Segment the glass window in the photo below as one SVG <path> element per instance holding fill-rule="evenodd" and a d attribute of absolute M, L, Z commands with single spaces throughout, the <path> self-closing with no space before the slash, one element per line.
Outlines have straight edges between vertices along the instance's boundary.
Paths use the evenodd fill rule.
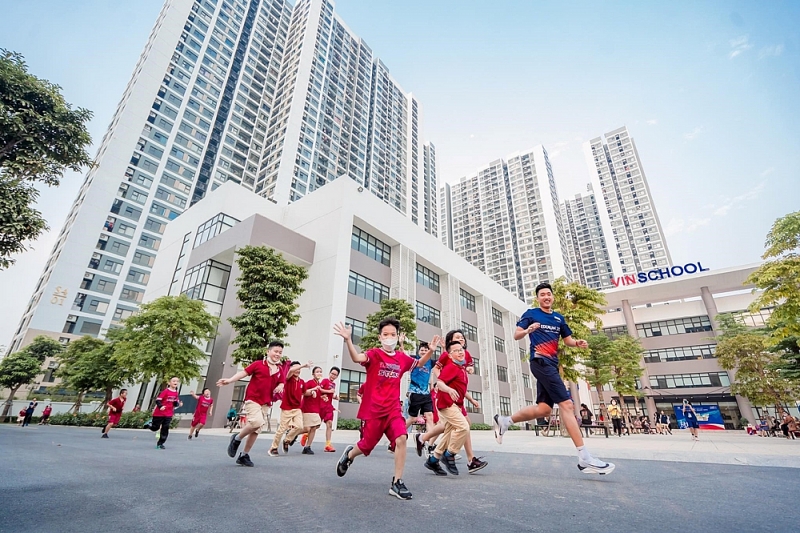
<path fill-rule="evenodd" d="M 468 391 L 475 401 L 479 404 L 478 408 L 474 407 L 471 402 L 465 401 L 465 405 L 468 413 L 482 413 L 482 393 L 474 391 Z"/>
<path fill-rule="evenodd" d="M 511 416 L 511 402 L 509 397 L 500 396 L 500 407 L 501 415 L 507 416 Z"/>
<path fill-rule="evenodd" d="M 387 244 L 364 231 L 354 226 L 352 231 L 351 248 L 360 252 L 386 266 L 390 266 L 391 251 L 391 247 Z"/>
<path fill-rule="evenodd" d="M 439 293 L 439 275 L 418 263 L 416 265 L 416 273 L 417 283 L 427 287 L 437 293 Z"/>
<path fill-rule="evenodd" d="M 498 364 L 497 369 L 497 371 L 498 381 L 503 382 L 508 382 L 507 367 L 499 366 Z"/>
<path fill-rule="evenodd" d="M 494 346 L 496 351 L 503 353 L 505 353 L 505 344 L 504 340 L 495 336 L 494 339 Z"/>
<path fill-rule="evenodd" d="M 468 292 L 463 289 L 460 289 L 460 298 L 461 306 L 474 312 L 476 309 L 476 305 L 475 296 Z"/>
<path fill-rule="evenodd" d="M 481 375 L 480 372 L 480 359 L 476 357 L 473 357 L 472 360 L 473 360 L 474 370 L 474 375 Z"/>
<path fill-rule="evenodd" d="M 649 350 L 644 353 L 644 360 L 649 363 L 693 360 L 711 358 L 715 358 L 716 345 L 712 344 L 704 345 Z"/>
<path fill-rule="evenodd" d="M 530 377 L 528 374 L 524 373 L 522 374 L 523 378 L 523 386 L 526 388 L 531 388 L 531 382 Z"/>
<path fill-rule="evenodd" d="M 502 313 L 497 309 L 493 307 L 492 308 L 492 319 L 494 323 L 503 326 L 503 322 Z"/>
<path fill-rule="evenodd" d="M 341 369 L 340 380 L 339 395 L 340 401 L 350 403 L 357 403 L 357 394 L 359 387 L 366 381 L 366 373 L 362 372 L 345 369 Z"/>
<path fill-rule="evenodd" d="M 476 342 L 478 341 L 477 332 L 477 327 L 462 321 L 461 328 L 464 332 L 464 336 L 469 340 Z"/>
<path fill-rule="evenodd" d="M 349 293 L 374 302 L 379 303 L 383 300 L 389 298 L 389 288 L 386 286 L 365 277 L 361 275 L 351 271 L 349 276 L 348 291 Z"/>
<path fill-rule="evenodd" d="M 194 244 L 195 248 L 233 226 L 240 221 L 223 213 L 220 213 L 199 226 L 196 233 Z"/>
<path fill-rule="evenodd" d="M 660 375 L 650 376 L 650 386 L 654 389 L 688 388 L 697 387 L 725 387 L 730 386 L 730 382 L 729 377 L 726 372 L 712 372 L 708 373 L 683 374 L 665 375 Z"/>
<path fill-rule="evenodd" d="M 699 316 L 672 320 L 642 323 L 636 326 L 640 336 L 645 337 L 651 337 L 712 331 L 711 323 L 708 316 Z"/>
<path fill-rule="evenodd" d="M 440 311 L 421 302 L 417 301 L 416 304 L 416 316 L 417 320 L 424 322 L 436 327 L 441 327 Z"/>
<path fill-rule="evenodd" d="M 366 326 L 365 322 L 348 317 L 346 317 L 345 324 L 351 326 L 351 336 L 353 344 L 357 346 L 359 345 L 361 340 L 367 333 Z"/>

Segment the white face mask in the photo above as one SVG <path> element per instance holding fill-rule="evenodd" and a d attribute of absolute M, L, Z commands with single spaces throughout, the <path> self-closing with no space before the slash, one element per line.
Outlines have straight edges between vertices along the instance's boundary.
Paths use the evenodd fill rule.
<path fill-rule="evenodd" d="M 398 343 L 398 340 L 395 336 L 394 338 L 390 338 L 384 339 L 381 340 L 382 346 L 388 351 L 393 351 Z"/>

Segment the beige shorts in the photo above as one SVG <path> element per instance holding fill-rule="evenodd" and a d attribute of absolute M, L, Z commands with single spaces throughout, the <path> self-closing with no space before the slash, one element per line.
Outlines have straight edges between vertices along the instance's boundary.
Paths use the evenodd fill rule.
<path fill-rule="evenodd" d="M 245 416 L 246 414 L 248 424 L 256 428 L 256 433 L 260 433 L 262 427 L 266 424 L 269 413 L 270 406 L 266 405 L 260 405 L 248 399 L 244 404 Z"/>
<path fill-rule="evenodd" d="M 313 428 L 321 426 L 322 423 L 320 413 L 303 413 L 303 423 L 304 427 L 309 428 Z"/>

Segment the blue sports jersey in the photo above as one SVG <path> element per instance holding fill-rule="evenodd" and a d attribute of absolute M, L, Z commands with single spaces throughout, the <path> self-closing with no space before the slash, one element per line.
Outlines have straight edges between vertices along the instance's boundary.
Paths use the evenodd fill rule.
<path fill-rule="evenodd" d="M 430 374 L 434 363 L 430 359 L 421 367 L 418 366 L 411 371 L 410 378 L 409 392 L 416 394 L 429 394 L 429 385 Z M 420 360 L 419 355 L 414 359 Z"/>
<path fill-rule="evenodd" d="M 558 362 L 558 348 L 559 338 L 563 338 L 573 335 L 563 316 L 555 312 L 547 313 L 539 308 L 534 308 L 526 311 L 516 325 L 526 330 L 532 323 L 539 323 L 540 327 L 529 334 L 531 355 L 530 360 L 540 356 Z"/>

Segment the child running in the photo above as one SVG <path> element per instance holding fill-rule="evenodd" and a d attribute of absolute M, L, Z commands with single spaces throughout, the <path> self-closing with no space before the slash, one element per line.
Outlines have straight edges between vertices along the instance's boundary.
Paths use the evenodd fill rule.
<path fill-rule="evenodd" d="M 302 454 L 312 455 L 314 454 L 312 446 L 316 431 L 322 425 L 321 414 L 321 385 L 323 372 L 321 367 L 315 366 L 312 370 L 312 379 L 305 383 L 305 392 L 302 400 L 303 434 L 301 438 Z"/>
<path fill-rule="evenodd" d="M 246 422 L 238 433 L 232 435 L 228 445 L 227 452 L 230 458 L 235 457 L 242 440 L 246 439 L 244 450 L 239 455 L 236 460 L 236 464 L 248 467 L 254 466 L 249 454 L 267 420 L 269 408 L 274 401 L 276 396 L 283 391 L 285 377 L 290 363 L 282 360 L 284 344 L 279 341 L 271 341 L 268 346 L 266 355 L 263 359 L 255 361 L 243 370 L 226 379 L 221 379 L 216 382 L 218 387 L 229 385 L 245 377 L 250 376 L 245 392 L 242 410 L 245 414 Z"/>
<path fill-rule="evenodd" d="M 113 399 L 108 402 L 108 424 L 103 428 L 102 437 L 100 438 L 109 438 L 108 434 L 111 428 L 119 424 L 119 423 L 127 397 L 127 389 L 121 389 L 118 397 Z"/>
<path fill-rule="evenodd" d="M 325 452 L 334 452 L 336 451 L 331 442 L 332 433 L 333 429 L 332 425 L 335 411 L 333 404 L 333 400 L 338 399 L 336 392 L 336 381 L 340 373 L 340 369 L 334 366 L 330 370 L 328 378 L 322 380 L 320 384 L 321 402 L 321 406 L 320 413 L 322 421 L 326 426 L 326 445 L 324 449 Z"/>
<path fill-rule="evenodd" d="M 433 363 L 429 358 L 424 365 L 417 365 L 411 372 L 408 393 L 408 417 L 406 421 L 407 428 L 414 424 L 420 416 L 424 417 L 426 427 L 426 431 L 430 431 L 434 428 L 433 414 L 434 408 L 429 388 L 430 375 Z M 426 342 L 420 342 L 415 359 L 420 359 L 428 354 L 431 350 L 430 344 Z M 432 342 L 434 350 L 440 337 L 435 336 Z"/>
<path fill-rule="evenodd" d="M 610 474 L 616 466 L 594 458 L 585 447 L 578 422 L 575 417 L 573 404 L 568 395 L 567 389 L 559 373 L 558 348 L 559 338 L 563 338 L 564 345 L 571 347 L 587 348 L 588 344 L 585 340 L 573 339 L 572 333 L 563 316 L 553 311 L 552 306 L 554 298 L 551 286 L 547 283 L 541 283 L 534 289 L 539 308 L 530 309 L 524 313 L 517 325 L 514 335 L 514 340 L 519 340 L 527 335 L 530 339 L 530 369 L 537 382 L 537 392 L 536 405 L 523 408 L 511 416 L 494 415 L 493 425 L 497 442 L 502 444 L 502 439 L 510 425 L 548 416 L 556 402 L 559 406 L 561 419 L 577 449 L 579 460 L 578 467 L 580 471 L 587 473 Z"/>
<path fill-rule="evenodd" d="M 424 365 L 430 356 L 430 352 L 419 361 L 396 349 L 399 340 L 400 322 L 391 316 L 382 320 L 378 327 L 381 348 L 371 348 L 364 353 L 360 353 L 351 340 L 351 327 L 338 322 L 334 327 L 335 334 L 342 337 L 346 343 L 352 361 L 365 367 L 367 376 L 357 417 L 364 421 L 361 438 L 355 446 L 351 445 L 347 446 L 337 465 L 337 474 L 340 478 L 345 475 L 353 460 L 360 455 L 369 456 L 384 434 L 395 445 L 394 462 L 394 475 L 391 482 L 389 493 L 403 500 L 412 500 L 412 495 L 402 480 L 406 456 L 407 435 L 405 421 L 399 401 L 401 380 L 404 374 L 420 364 Z"/>
<path fill-rule="evenodd" d="M 201 396 L 197 396 L 194 391 L 190 391 L 190 393 L 197 401 L 197 405 L 193 417 L 188 438 L 190 441 L 193 437 L 199 437 L 199 431 L 203 428 L 207 421 L 207 416 L 213 416 L 213 400 L 211 397 L 211 392 L 209 388 L 204 388 L 202 392 Z"/>
<path fill-rule="evenodd" d="M 425 463 L 425 467 L 439 475 L 447 475 L 439 461 L 444 461 L 446 469 L 453 475 L 459 474 L 455 461 L 455 456 L 465 443 L 470 430 L 469 421 L 462 411 L 468 383 L 468 375 L 465 368 L 465 351 L 460 341 L 452 340 L 446 347 L 447 351 L 450 355 L 451 363 L 443 367 L 436 383 L 437 393 L 437 408 L 441 417 L 445 422 L 445 428 L 443 436 L 436 449 Z"/>
<path fill-rule="evenodd" d="M 172 377 L 169 382 L 168 387 L 163 390 L 156 399 L 156 406 L 153 412 L 151 423 L 149 425 L 149 429 L 154 432 L 160 431 L 156 446 L 157 449 L 165 449 L 164 445 L 168 437 L 170 425 L 174 414 L 174 409 L 183 405 L 179 398 L 178 389 L 180 382 L 179 377 Z"/>
<path fill-rule="evenodd" d="M 297 437 L 303 430 L 304 426 L 303 422 L 302 401 L 306 388 L 306 382 L 299 377 L 302 369 L 310 367 L 313 363 L 309 363 L 302 365 L 297 361 L 292 361 L 286 376 L 281 403 L 281 418 L 268 454 L 271 457 L 278 457 L 278 446 L 283 436 L 283 450 L 286 455 L 289 451 L 289 447 L 293 445 Z"/>

